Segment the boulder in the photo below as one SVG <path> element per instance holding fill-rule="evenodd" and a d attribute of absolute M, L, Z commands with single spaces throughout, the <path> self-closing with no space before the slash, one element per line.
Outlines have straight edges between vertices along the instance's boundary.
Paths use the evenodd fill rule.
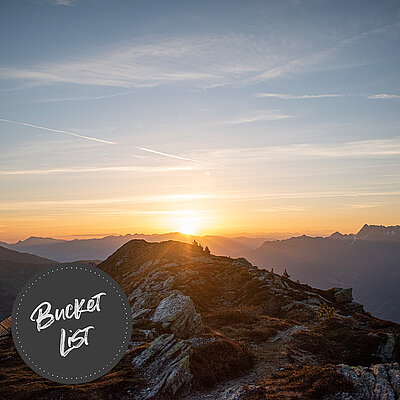
<path fill-rule="evenodd" d="M 344 304 L 349 303 L 353 301 L 352 288 L 345 289 L 341 288 L 334 288 L 334 298 L 336 302 L 340 304 Z"/>
<path fill-rule="evenodd" d="M 392 333 L 386 333 L 387 339 L 385 343 L 382 343 L 378 351 L 378 355 L 384 363 L 395 361 L 396 359 L 396 345 L 397 345 L 395 337 Z"/>
<path fill-rule="evenodd" d="M 157 322 L 161 322 L 164 328 L 169 328 L 176 336 L 176 337 L 185 339 L 191 337 L 202 334 L 204 331 L 204 327 L 201 316 L 197 313 L 193 302 L 189 296 L 185 296 L 179 291 L 175 291 L 160 302 L 155 311 L 151 321 Z"/>
<path fill-rule="evenodd" d="M 346 302 L 345 307 L 349 312 L 354 313 L 360 313 L 364 312 L 364 308 L 362 304 L 353 301 L 349 303 L 347 303 Z"/>
<path fill-rule="evenodd" d="M 341 365 L 340 370 L 347 379 L 350 380 L 354 387 L 354 392 L 351 397 L 346 397 L 356 400 L 368 399 L 371 400 L 396 400 L 400 394 L 400 368 L 398 363 L 393 363 L 389 364 L 377 364 L 370 367 L 354 367 L 346 365 Z M 339 393 L 335 396 L 329 398 L 333 399 L 343 399 L 345 394 L 343 392 L 341 398 Z"/>
<path fill-rule="evenodd" d="M 144 376 L 149 383 L 146 390 L 140 396 L 141 399 L 164 398 L 174 398 L 179 391 L 188 390 L 193 377 L 190 370 L 189 358 L 191 350 L 189 345 L 183 340 L 176 339 L 173 334 L 163 334 L 154 340 L 149 347 L 133 359 L 133 364 L 142 371 Z"/>

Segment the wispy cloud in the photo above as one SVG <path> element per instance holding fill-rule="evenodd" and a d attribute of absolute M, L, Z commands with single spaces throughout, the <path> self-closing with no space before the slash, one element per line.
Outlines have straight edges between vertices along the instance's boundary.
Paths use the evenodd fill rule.
<path fill-rule="evenodd" d="M 68 131 L 49 128 L 28 123 L 15 121 L 2 118 L 0 118 L 0 122 L 3 122 L 28 127 L 45 131 L 63 134 L 69 135 L 83 139 L 89 140 L 106 144 L 117 144 L 114 142 L 89 136 L 79 135 L 79 134 Z"/>
<path fill-rule="evenodd" d="M 223 198 L 227 198 L 224 194 L 210 193 L 180 193 L 182 194 L 168 195 L 139 195 L 132 197 L 97 198 L 58 199 L 50 200 L 16 201 L 0 202 L 0 211 L 9 210 L 31 209 L 67 207 L 72 207 L 95 206 L 96 208 L 100 205 L 108 205 L 112 204 L 122 206 L 122 205 L 139 204 L 174 204 L 191 202 L 197 200 L 202 200 Z"/>
<path fill-rule="evenodd" d="M 77 2 L 73 0 L 51 0 L 51 3 L 55 5 L 71 6 L 75 4 Z"/>
<path fill-rule="evenodd" d="M 35 1 L 39 4 L 45 5 L 43 4 L 49 4 L 55 6 L 73 6 L 77 4 L 77 0 L 37 0 Z"/>
<path fill-rule="evenodd" d="M 291 118 L 291 115 L 286 114 L 282 114 L 279 110 L 263 110 L 255 112 L 228 120 L 220 121 L 215 123 L 215 125 L 235 125 L 251 123 L 256 122 L 268 121 L 272 121 L 286 119 Z"/>
<path fill-rule="evenodd" d="M 251 80 L 255 82 L 278 78 L 285 76 L 319 70 L 347 67 L 347 65 L 332 66 L 332 62 L 338 54 L 339 54 L 345 49 L 353 45 L 374 35 L 377 35 L 385 32 L 388 28 L 387 25 L 379 28 L 368 31 L 340 40 L 332 46 L 331 46 L 291 59 L 272 68 L 267 69 L 261 73 L 253 77 Z"/>
<path fill-rule="evenodd" d="M 0 170 L 0 175 L 44 175 L 72 173 L 73 174 L 104 172 L 113 172 L 128 173 L 132 172 L 151 173 L 178 171 L 189 171 L 199 169 L 193 166 L 161 166 L 157 167 L 145 166 L 112 166 L 102 167 L 94 166 L 92 167 L 79 167 L 44 169 L 11 170 Z"/>
<path fill-rule="evenodd" d="M 310 207 L 290 206 L 275 206 L 277 207 L 273 207 L 265 208 L 257 210 L 258 212 L 263 213 L 272 213 L 297 212 L 304 212 L 308 211 Z"/>
<path fill-rule="evenodd" d="M 37 99 L 31 102 L 35 103 L 41 103 L 60 102 L 64 102 L 85 101 L 90 101 L 101 100 L 116 97 L 123 96 L 129 94 L 129 92 L 119 92 L 117 93 L 112 94 L 97 96 L 85 96 L 77 97 L 79 96 L 73 97 L 58 98 L 38 99 Z"/>
<path fill-rule="evenodd" d="M 261 93 L 256 96 L 263 98 L 263 97 L 274 98 L 282 99 L 286 100 L 297 99 L 311 99 L 328 98 L 343 97 L 346 95 L 340 94 L 325 94 L 303 95 L 285 94 L 271 93 Z"/>
<path fill-rule="evenodd" d="M 342 198 L 384 197 L 399 196 L 400 190 L 376 191 L 336 190 L 331 191 L 302 191 L 266 193 L 252 192 L 243 193 L 243 191 L 237 192 L 190 193 L 185 193 L 173 195 L 147 195 L 131 197 L 68 199 L 22 201 L 18 200 L 14 201 L 0 202 L 0 211 L 25 210 L 63 208 L 70 207 L 74 208 L 93 207 L 97 210 L 99 205 L 108 205 L 113 204 L 118 206 L 133 204 L 181 204 L 190 203 L 197 200 L 207 201 L 208 200 L 221 200 L 224 204 L 227 200 L 247 203 L 250 200 L 261 200 L 296 199 Z"/>
<path fill-rule="evenodd" d="M 381 204 L 377 203 L 362 203 L 358 204 L 349 204 L 346 206 L 352 208 L 357 209 L 364 209 L 373 208 L 381 206 Z"/>
<path fill-rule="evenodd" d="M 297 42 L 296 38 L 288 37 L 277 39 L 235 34 L 219 36 L 208 35 L 177 38 L 141 38 L 139 42 L 123 42 L 104 49 L 96 54 L 74 55 L 76 57 L 24 67 L 0 67 L 0 78 L 24 81 L 28 85 L 42 85 L 60 83 L 122 87 L 127 88 L 156 86 L 168 83 L 190 82 L 204 88 L 208 88 L 232 84 L 245 85 L 293 74 L 299 74 L 314 70 L 341 68 L 343 64 L 334 65 L 332 61 L 342 50 L 360 40 L 366 38 L 374 32 L 369 32 L 340 41 L 331 47 L 322 49 L 317 44 Z M 294 43 L 296 48 L 295 57 L 293 52 Z"/>
<path fill-rule="evenodd" d="M 252 148 L 233 148 L 219 149 L 211 152 L 208 157 L 227 164 L 233 158 L 236 162 L 240 160 L 249 160 L 253 161 L 277 158 L 286 158 L 313 157 L 320 158 L 371 157 L 375 156 L 382 157 L 391 157 L 400 155 L 400 139 L 378 139 L 376 140 L 364 140 L 339 143 L 309 143 L 293 144 Z"/>
<path fill-rule="evenodd" d="M 90 56 L 84 55 L 75 57 L 71 60 L 65 60 L 38 65 L 26 68 L 0 68 L 0 77 L 28 81 L 32 84 L 71 83 L 78 84 L 123 87 L 144 87 L 155 86 L 170 82 L 183 82 L 187 81 L 196 82 L 201 86 L 205 86 L 231 82 L 239 77 L 258 70 L 265 61 L 259 56 L 254 60 L 253 67 L 250 63 L 250 54 L 255 46 L 248 37 L 231 35 L 217 38 L 209 36 L 150 40 L 142 39 L 148 43 L 121 43 Z M 248 50 L 249 54 L 243 54 L 243 48 Z"/>
<path fill-rule="evenodd" d="M 374 94 L 376 95 L 371 95 L 366 98 L 370 99 L 400 99 L 400 95 L 390 94 Z"/>

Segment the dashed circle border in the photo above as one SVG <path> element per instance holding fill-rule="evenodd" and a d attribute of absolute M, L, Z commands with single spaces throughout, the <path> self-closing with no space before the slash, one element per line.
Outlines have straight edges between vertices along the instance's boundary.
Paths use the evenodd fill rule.
<path fill-rule="evenodd" d="M 124 293 L 116 281 L 105 272 L 94 267 L 86 266 L 70 266 L 56 267 L 52 267 L 44 272 L 41 272 L 30 279 L 24 287 L 19 293 L 13 307 L 11 322 L 13 341 L 20 355 L 31 369 L 40 375 L 48 379 L 58 383 L 71 384 L 76 384 L 89 382 L 104 375 L 112 369 L 119 361 L 123 356 L 129 346 L 132 330 L 132 321 L 129 304 L 125 294 L 122 297 L 120 292 Z M 72 377 L 67 377 L 54 374 L 42 368 L 35 363 L 31 359 L 24 349 L 19 337 L 18 328 L 18 316 L 22 300 L 34 284 L 47 275 L 59 271 L 69 269 L 86 271 L 98 276 L 105 280 L 115 291 L 118 295 L 124 307 L 125 319 L 125 336 L 122 343 L 119 347 L 116 355 L 103 367 L 92 373 L 80 376 Z"/>

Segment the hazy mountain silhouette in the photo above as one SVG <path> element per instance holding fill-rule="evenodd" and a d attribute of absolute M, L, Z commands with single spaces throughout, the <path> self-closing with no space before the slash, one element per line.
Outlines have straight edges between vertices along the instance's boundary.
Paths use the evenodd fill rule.
<path fill-rule="evenodd" d="M 55 261 L 39 257 L 35 255 L 14 251 L 0 246 L 0 319 L 7 317 L 10 313 L 15 298 L 18 292 L 29 278 L 31 277 L 42 269 L 56 263 Z"/>
<path fill-rule="evenodd" d="M 0 261 L 10 261 L 19 263 L 40 264 L 55 264 L 54 260 L 49 259 L 40 257 L 36 255 L 27 253 L 23 253 L 18 251 L 11 250 L 7 248 L 0 246 Z"/>
<path fill-rule="evenodd" d="M 254 238 L 240 237 L 234 238 L 210 235 L 204 236 L 195 236 L 182 234 L 178 232 L 171 232 L 173 233 L 147 235 L 143 234 L 112 236 L 108 236 L 103 238 L 83 239 L 64 240 L 49 238 L 31 237 L 23 241 L 11 244 L 3 243 L 7 248 L 23 252 L 28 252 L 43 257 L 47 257 L 60 262 L 67 262 L 84 259 L 101 260 L 105 259 L 125 243 L 133 239 L 144 239 L 150 242 L 156 242 L 168 240 L 177 240 L 183 242 L 190 243 L 195 239 L 204 246 L 208 246 L 214 254 L 232 256 L 238 256 L 247 251 L 255 249 L 265 241 L 265 238 Z"/>
<path fill-rule="evenodd" d="M 355 235 L 343 235 L 337 232 L 327 238 L 302 236 L 285 240 L 273 241 L 266 241 L 258 249 L 245 253 L 246 258 L 261 267 L 269 269 L 273 267 L 276 272 L 281 273 L 286 268 L 293 279 L 318 287 L 325 289 L 337 286 L 342 287 L 354 287 L 354 298 L 365 305 L 366 309 L 379 317 L 395 321 L 400 321 L 400 226 L 393 226 L 387 227 L 381 226 L 366 225 Z"/>

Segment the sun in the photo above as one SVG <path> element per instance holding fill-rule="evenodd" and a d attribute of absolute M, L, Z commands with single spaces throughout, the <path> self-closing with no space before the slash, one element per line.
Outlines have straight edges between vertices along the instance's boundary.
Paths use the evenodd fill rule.
<path fill-rule="evenodd" d="M 179 222 L 179 232 L 188 235 L 195 235 L 197 232 L 197 223 L 195 219 L 193 218 L 182 218 Z"/>

